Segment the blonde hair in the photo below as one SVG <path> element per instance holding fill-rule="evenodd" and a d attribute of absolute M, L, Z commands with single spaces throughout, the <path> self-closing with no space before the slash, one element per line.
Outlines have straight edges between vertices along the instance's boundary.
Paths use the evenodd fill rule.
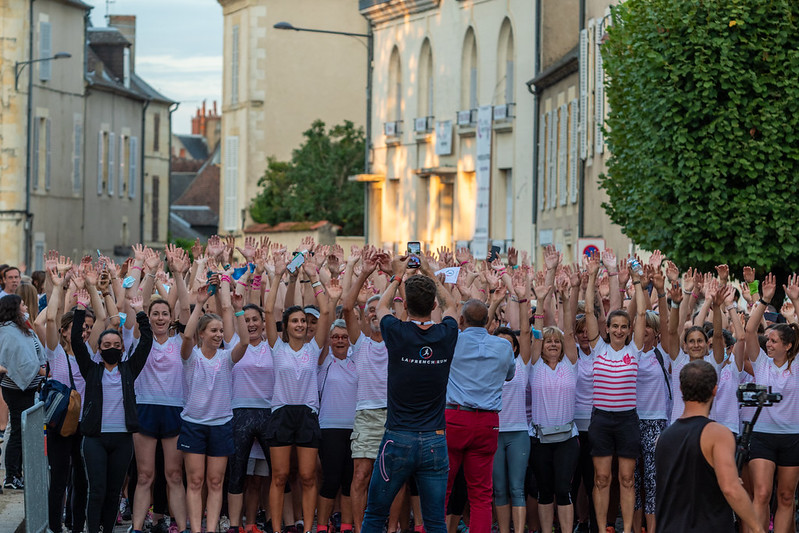
<path fill-rule="evenodd" d="M 565 340 L 564 333 L 558 328 L 554 326 L 547 326 L 542 329 L 542 342 L 545 342 L 548 338 L 555 337 L 560 341 L 561 345 L 561 350 L 558 359 L 558 363 L 562 360 L 564 356 L 564 348 Z"/>
<path fill-rule="evenodd" d="M 660 318 L 658 314 L 650 310 L 646 311 L 645 319 L 646 325 L 651 328 L 657 333 L 660 333 Z"/>
<path fill-rule="evenodd" d="M 198 346 L 202 347 L 202 340 L 199 334 L 205 330 L 211 322 L 217 320 L 222 322 L 222 318 L 218 314 L 212 313 L 205 313 L 199 320 L 197 328 L 197 336 Z"/>

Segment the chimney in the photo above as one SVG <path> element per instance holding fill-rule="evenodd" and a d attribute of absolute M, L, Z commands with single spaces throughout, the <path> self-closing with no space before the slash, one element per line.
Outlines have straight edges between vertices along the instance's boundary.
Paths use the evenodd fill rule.
<path fill-rule="evenodd" d="M 109 26 L 117 28 L 127 40 L 131 43 L 130 50 L 130 71 L 135 73 L 135 51 L 136 29 L 136 15 L 109 15 Z"/>

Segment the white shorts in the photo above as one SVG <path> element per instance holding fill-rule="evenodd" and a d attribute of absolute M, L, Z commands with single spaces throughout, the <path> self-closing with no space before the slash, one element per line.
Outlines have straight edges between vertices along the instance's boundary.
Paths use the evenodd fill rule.
<path fill-rule="evenodd" d="M 261 459 L 249 458 L 247 466 L 247 476 L 257 476 L 266 477 L 270 475 L 270 471 L 268 463 L 265 459 Z"/>

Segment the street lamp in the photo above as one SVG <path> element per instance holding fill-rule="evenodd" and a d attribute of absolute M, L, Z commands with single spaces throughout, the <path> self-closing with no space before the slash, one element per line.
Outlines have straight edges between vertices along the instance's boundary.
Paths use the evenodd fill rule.
<path fill-rule="evenodd" d="M 39 62 L 55 60 L 68 58 L 72 57 L 70 53 L 66 52 L 58 52 L 54 56 L 46 58 L 41 58 L 32 60 L 15 62 L 15 91 L 18 91 L 18 81 L 21 74 L 24 69 L 24 67 L 30 64 Z"/>
<path fill-rule="evenodd" d="M 370 173 L 370 148 L 372 120 L 371 120 L 372 80 L 372 72 L 374 49 L 374 42 L 371 22 L 369 22 L 368 33 L 364 34 L 358 33 L 316 29 L 297 27 L 290 23 L 285 21 L 274 24 L 273 28 L 281 30 L 291 30 L 301 32 L 307 32 L 365 38 L 367 41 L 367 73 L 366 106 L 365 143 L 364 166 L 364 174 Z M 368 242 L 368 192 L 369 186 L 367 184 L 364 190 L 364 233 L 365 241 Z"/>

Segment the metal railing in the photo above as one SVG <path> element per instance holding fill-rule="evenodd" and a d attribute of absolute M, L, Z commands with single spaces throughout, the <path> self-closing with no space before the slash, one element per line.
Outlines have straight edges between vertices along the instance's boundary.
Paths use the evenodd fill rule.
<path fill-rule="evenodd" d="M 44 403 L 39 401 L 32 407 L 22 412 L 21 420 L 21 428 L 24 480 L 25 533 L 45 533 L 48 528 L 48 509 L 49 467 L 46 454 L 45 437 Z"/>

